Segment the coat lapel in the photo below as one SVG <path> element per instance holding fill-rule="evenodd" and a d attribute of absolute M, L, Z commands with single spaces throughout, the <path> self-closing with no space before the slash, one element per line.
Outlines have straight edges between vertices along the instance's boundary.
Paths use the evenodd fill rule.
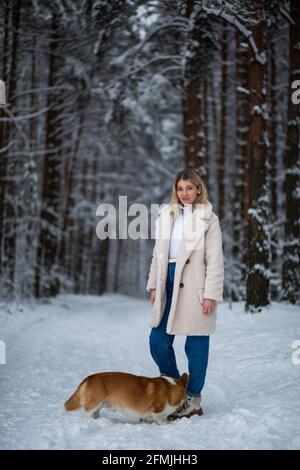
<path fill-rule="evenodd" d="M 183 235 L 182 239 L 177 256 L 177 265 L 183 266 L 191 254 L 195 250 L 200 250 L 204 245 L 204 236 L 205 230 L 207 226 L 207 219 L 211 218 L 212 210 L 212 204 L 209 202 L 205 204 L 198 204 L 198 207 L 193 211 L 192 216 L 188 219 Z"/>
<path fill-rule="evenodd" d="M 205 204 L 198 204 L 197 208 L 194 210 L 186 225 L 177 256 L 177 265 L 183 266 L 190 255 L 195 249 L 200 249 L 204 240 L 203 236 L 207 225 L 207 219 L 211 218 L 212 210 L 212 204 L 208 202 Z M 171 206 L 167 205 L 162 210 L 159 218 L 160 222 L 157 226 L 157 231 L 156 236 L 161 242 L 160 254 L 159 255 L 161 261 L 165 266 L 165 262 L 168 260 L 169 254 L 169 249 L 171 236 L 174 220 L 171 214 Z M 166 265 L 164 271 L 168 269 Z M 166 273 L 164 272 L 164 279 Z"/>
<path fill-rule="evenodd" d="M 168 267 L 168 258 L 170 239 L 170 235 L 172 231 L 173 223 L 173 218 L 171 217 L 169 205 L 166 205 L 160 210 L 158 218 L 156 221 L 155 233 L 155 237 L 157 246 L 157 257 L 159 278 L 158 279 L 159 283 L 166 280 Z"/>

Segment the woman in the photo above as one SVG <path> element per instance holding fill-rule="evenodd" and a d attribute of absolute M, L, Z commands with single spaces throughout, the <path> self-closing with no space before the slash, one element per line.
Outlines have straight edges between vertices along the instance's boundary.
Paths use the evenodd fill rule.
<path fill-rule="evenodd" d="M 187 387 L 185 404 L 171 418 L 189 417 L 195 414 L 202 415 L 201 402 L 201 392 L 204 385 L 208 360 L 209 344 L 209 335 L 215 331 L 217 303 L 223 301 L 223 285 L 224 273 L 221 230 L 218 217 L 212 210 L 212 205 L 208 200 L 205 186 L 198 172 L 189 168 L 176 174 L 173 184 L 171 201 L 160 212 L 156 224 L 156 239 L 147 286 L 147 290 L 151 292 L 150 299 L 152 306 L 150 345 L 151 355 L 158 366 L 161 374 L 175 379 L 180 377 L 173 348 L 174 335 L 186 335 L 185 352 L 188 359 L 189 379 Z"/>

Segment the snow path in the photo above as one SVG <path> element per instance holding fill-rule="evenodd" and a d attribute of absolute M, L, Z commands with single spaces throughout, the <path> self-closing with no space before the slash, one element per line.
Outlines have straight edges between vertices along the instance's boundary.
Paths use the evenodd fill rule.
<path fill-rule="evenodd" d="M 300 337 L 300 307 L 276 303 L 259 315 L 244 314 L 242 303 L 234 303 L 232 311 L 225 302 L 218 306 L 218 330 L 211 338 L 210 358 L 203 398 L 204 417 L 179 420 L 160 427 L 154 423 L 141 424 L 126 415 L 105 410 L 100 420 L 91 420 L 82 410 L 68 413 L 63 410 L 63 404 L 85 376 L 99 371 L 118 370 L 142 375 L 157 376 L 158 372 L 149 352 L 148 342 L 150 305 L 147 301 L 114 294 L 107 294 L 101 297 L 65 295 L 57 297 L 46 304 L 25 305 L 11 315 L 0 309 L 0 340 L 5 340 L 7 351 L 7 365 L 0 365 L 0 449 L 233 449 L 300 449 L 300 366 L 292 363 L 292 342 Z M 174 342 L 180 372 L 187 370 L 184 348 L 184 337 L 177 337 Z"/>

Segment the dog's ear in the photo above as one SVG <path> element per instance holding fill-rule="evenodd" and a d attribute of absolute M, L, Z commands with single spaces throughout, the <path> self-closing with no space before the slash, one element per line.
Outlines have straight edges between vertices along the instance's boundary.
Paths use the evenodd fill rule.
<path fill-rule="evenodd" d="M 180 381 L 182 385 L 183 384 L 185 388 L 186 388 L 189 376 L 187 373 L 183 373 L 180 378 L 179 381 L 179 383 Z"/>

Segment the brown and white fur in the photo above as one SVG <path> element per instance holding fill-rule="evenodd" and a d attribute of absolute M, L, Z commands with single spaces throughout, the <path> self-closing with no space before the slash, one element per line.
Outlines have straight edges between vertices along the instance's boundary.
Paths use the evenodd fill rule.
<path fill-rule="evenodd" d="M 163 376 L 153 378 L 141 376 L 120 372 L 104 372 L 89 376 L 82 381 L 75 392 L 64 405 L 66 411 L 76 410 L 82 406 L 89 415 L 93 418 L 98 419 L 100 408 L 107 407 L 127 413 L 133 414 L 141 420 L 152 420 L 160 424 L 167 422 L 167 418 L 181 406 L 185 399 L 188 374 L 184 373 L 179 379 L 175 379 Z"/>

